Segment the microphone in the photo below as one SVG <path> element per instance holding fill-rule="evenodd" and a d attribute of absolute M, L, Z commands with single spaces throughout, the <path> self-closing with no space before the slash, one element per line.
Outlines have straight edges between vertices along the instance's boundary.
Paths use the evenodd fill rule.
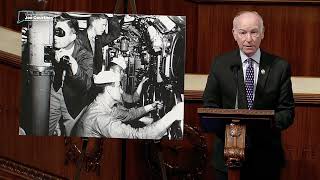
<path fill-rule="evenodd" d="M 235 64 L 230 67 L 230 68 L 233 73 L 234 78 L 236 85 L 236 96 L 235 105 L 235 109 L 238 109 L 238 92 L 239 92 L 238 88 L 239 90 L 238 85 L 238 72 L 240 68 L 240 65 L 239 64 Z"/>

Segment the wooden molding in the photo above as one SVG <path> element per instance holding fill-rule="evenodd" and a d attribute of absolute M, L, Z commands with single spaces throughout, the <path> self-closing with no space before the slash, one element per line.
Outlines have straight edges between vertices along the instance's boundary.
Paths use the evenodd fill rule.
<path fill-rule="evenodd" d="M 320 104 L 320 94 L 311 94 L 299 93 L 295 93 L 294 95 L 295 103 L 298 104 Z"/>
<path fill-rule="evenodd" d="M 249 119 L 249 118 L 253 119 L 268 120 L 273 119 L 274 114 L 274 110 L 259 110 L 239 109 L 230 109 L 212 108 L 198 108 L 197 111 L 197 113 L 202 115 L 205 116 L 205 114 L 210 115 L 208 116 L 214 118 L 219 117 L 223 117 L 229 119 Z"/>
<path fill-rule="evenodd" d="M 1 50 L 0 51 L 0 63 L 6 64 L 15 68 L 21 68 L 21 58 L 20 56 L 5 52 Z"/>
<path fill-rule="evenodd" d="M 1 175 L 0 177 L 5 177 L 4 174 L 8 174 L 8 177 L 14 177 L 14 179 L 31 179 L 50 180 L 66 180 L 66 178 L 61 177 L 54 175 L 48 173 L 40 170 L 36 168 L 31 167 L 24 165 L 24 164 L 13 161 L 6 158 L 0 157 L 0 167 Z"/>
<path fill-rule="evenodd" d="M 189 101 L 202 101 L 203 91 L 195 90 L 185 90 L 184 93 L 185 99 Z"/>

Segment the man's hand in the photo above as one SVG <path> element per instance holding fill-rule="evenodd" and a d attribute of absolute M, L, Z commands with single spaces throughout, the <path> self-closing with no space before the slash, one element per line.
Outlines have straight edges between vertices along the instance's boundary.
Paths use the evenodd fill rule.
<path fill-rule="evenodd" d="M 55 58 L 56 62 L 58 62 L 59 63 L 62 57 L 65 56 L 71 57 L 71 53 L 70 55 L 66 50 L 62 49 L 58 49 L 60 50 L 56 50 L 55 53 Z"/>
<path fill-rule="evenodd" d="M 137 94 L 139 98 L 138 98 L 139 100 L 140 96 L 142 90 L 143 84 L 150 78 L 144 77 L 143 77 L 137 88 L 135 93 Z"/>
<path fill-rule="evenodd" d="M 60 51 L 56 51 L 55 56 L 56 62 L 57 60 L 58 64 L 63 56 L 67 56 L 69 57 L 69 61 L 68 63 L 71 69 L 72 73 L 72 75 L 75 75 L 77 72 L 78 68 L 78 64 L 76 60 L 68 53 L 64 50 L 58 50 Z"/>
<path fill-rule="evenodd" d="M 162 109 L 163 107 L 163 103 L 159 101 L 156 101 L 152 103 L 152 104 L 153 109 L 151 110 Z"/>
<path fill-rule="evenodd" d="M 149 105 L 144 106 L 146 112 L 148 112 L 158 109 L 162 109 L 163 107 L 163 103 L 160 102 L 160 101 L 156 101 L 151 104 L 147 104 Z"/>

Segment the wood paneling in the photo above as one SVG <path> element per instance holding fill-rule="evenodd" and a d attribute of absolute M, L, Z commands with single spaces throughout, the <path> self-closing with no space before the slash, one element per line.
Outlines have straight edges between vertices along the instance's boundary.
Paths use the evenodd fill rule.
<path fill-rule="evenodd" d="M 293 125 L 283 133 L 283 142 L 286 152 L 287 166 L 284 172 L 284 179 L 320 179 L 320 165 L 319 167 L 320 159 L 320 136 L 319 132 L 320 124 L 319 118 L 320 114 L 320 106 L 308 105 L 303 106 L 297 106 L 295 115 L 296 115 L 295 121 Z"/>
<path fill-rule="evenodd" d="M 211 67 L 207 64 L 211 64 L 212 58 L 228 51 L 234 50 L 237 46 L 232 36 L 232 21 L 235 14 L 240 11 L 247 10 L 254 10 L 260 13 L 264 20 L 265 30 L 265 37 L 261 45 L 263 49 L 286 59 L 292 66 L 292 74 L 296 76 L 320 76 L 320 61 L 315 61 L 319 57 L 320 41 L 320 37 L 319 33 L 320 27 L 320 6 L 293 6 L 262 4 L 199 4 L 198 22 L 199 26 L 198 30 L 197 63 L 197 67 L 193 73 L 208 73 Z"/>

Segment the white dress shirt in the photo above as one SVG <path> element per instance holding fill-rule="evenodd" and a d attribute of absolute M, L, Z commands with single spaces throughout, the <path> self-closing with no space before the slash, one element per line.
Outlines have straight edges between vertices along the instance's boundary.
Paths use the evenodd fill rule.
<path fill-rule="evenodd" d="M 246 55 L 240 50 L 240 55 L 242 63 L 243 71 L 244 82 L 245 82 L 246 76 L 246 69 L 248 68 L 249 64 L 247 60 L 248 59 L 250 58 L 253 59 L 254 76 L 254 86 L 253 95 L 253 99 L 254 101 L 255 94 L 257 83 L 259 71 L 259 67 L 261 55 L 260 47 L 253 56 L 249 57 Z"/>
<path fill-rule="evenodd" d="M 93 54 L 94 56 L 95 50 L 95 36 L 96 36 L 93 29 L 88 28 L 87 31 L 88 37 L 91 47 Z"/>

